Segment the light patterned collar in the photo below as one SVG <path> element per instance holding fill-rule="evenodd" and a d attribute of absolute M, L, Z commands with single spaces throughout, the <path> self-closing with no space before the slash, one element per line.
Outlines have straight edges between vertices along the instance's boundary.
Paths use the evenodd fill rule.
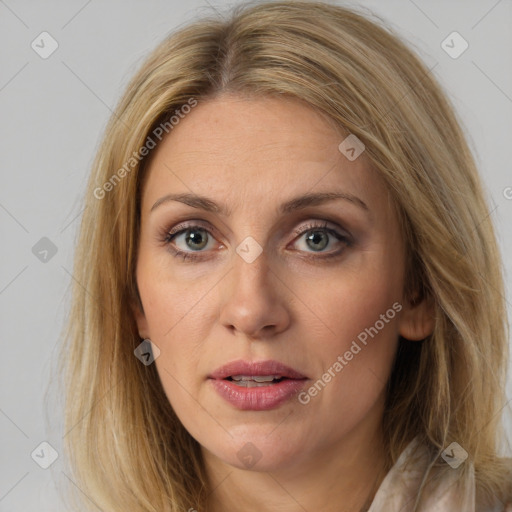
<path fill-rule="evenodd" d="M 417 494 L 425 472 L 429 464 L 429 453 L 415 438 L 406 448 L 383 480 L 376 494 L 368 512 L 409 512 L 413 510 Z M 494 507 L 488 508 L 475 508 L 475 480 L 473 464 L 468 459 L 462 463 L 470 465 L 466 478 L 462 482 L 462 465 L 457 468 L 452 468 L 441 478 L 436 478 L 439 468 L 432 468 L 431 473 L 433 475 L 434 491 L 425 492 L 424 501 L 420 509 L 421 512 L 499 512 L 503 511 L 503 506 L 497 499 Z M 414 455 L 414 459 L 410 458 Z"/>

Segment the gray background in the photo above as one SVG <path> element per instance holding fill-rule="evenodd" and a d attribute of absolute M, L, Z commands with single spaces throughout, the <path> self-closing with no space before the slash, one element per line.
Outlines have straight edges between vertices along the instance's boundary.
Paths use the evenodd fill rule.
<path fill-rule="evenodd" d="M 2 243 L 0 273 L 0 329 L 2 344 L 0 400 L 0 511 L 62 511 L 57 490 L 67 478 L 60 457 L 45 471 L 30 457 L 35 448 L 47 440 L 59 453 L 63 434 L 57 405 L 60 392 L 57 388 L 51 401 L 44 398 L 56 363 L 58 338 L 69 302 L 73 250 L 87 175 L 107 120 L 122 91 L 146 54 L 170 31 L 201 14 L 230 5 L 222 1 L 191 1 L 186 4 L 176 1 L 45 1 L 0 0 L 0 106 L 1 112 L 0 153 L 1 157 L 0 220 Z M 447 91 L 464 123 L 491 200 L 492 217 L 496 223 L 507 271 L 509 313 L 512 263 L 512 187 L 511 161 L 512 108 L 512 0 L 435 1 L 407 0 L 365 1 L 339 4 L 368 7 L 389 22 L 413 45 Z M 452 31 L 458 31 L 470 46 L 457 60 L 449 56 L 440 45 Z M 59 45 L 52 55 L 44 60 L 30 46 L 43 30 L 49 32 Z M 33 247 L 45 236 L 57 247 L 56 255 L 33 252 Z M 509 411 L 506 416 L 507 431 L 512 438 L 512 423 Z M 508 398 L 512 399 L 512 381 L 509 377 Z"/>

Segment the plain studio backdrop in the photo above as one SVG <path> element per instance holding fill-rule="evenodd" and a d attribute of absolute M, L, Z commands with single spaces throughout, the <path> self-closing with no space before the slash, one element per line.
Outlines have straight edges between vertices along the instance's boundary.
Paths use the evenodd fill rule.
<path fill-rule="evenodd" d="M 120 1 L 77 0 L 63 1 L 0 0 L 0 98 L 1 120 L 0 149 L 1 160 L 0 217 L 2 240 L 0 275 L 0 329 L 2 343 L 0 401 L 0 511 L 63 511 L 57 491 L 67 478 L 59 454 L 64 434 L 57 406 L 45 403 L 45 393 L 57 358 L 57 342 L 69 304 L 73 249 L 81 212 L 81 201 L 90 167 L 108 118 L 126 85 L 149 51 L 175 28 L 215 9 L 223 10 L 231 4 L 216 0 Z M 490 198 L 490 214 L 496 223 L 507 272 L 508 306 L 511 313 L 512 235 L 512 0 L 433 1 L 419 0 L 368 0 L 357 2 L 331 2 L 375 12 L 409 41 L 442 84 L 462 120 Z M 52 452 L 45 442 L 55 449 L 57 458 L 46 470 L 37 454 Z M 506 416 L 507 432 L 512 438 L 512 419 L 509 411 Z M 512 380 L 509 376 L 508 399 L 512 399 Z"/>

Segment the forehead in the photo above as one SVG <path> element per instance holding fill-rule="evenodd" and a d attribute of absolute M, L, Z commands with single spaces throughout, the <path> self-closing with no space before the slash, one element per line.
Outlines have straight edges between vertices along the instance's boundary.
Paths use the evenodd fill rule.
<path fill-rule="evenodd" d="M 147 173 L 143 197 L 143 208 L 147 209 L 159 197 L 170 192 L 184 192 L 217 197 L 230 204 L 260 205 L 310 192 L 338 190 L 365 197 L 371 202 L 381 201 L 385 190 L 384 185 L 370 167 L 364 153 L 354 161 L 349 161 L 337 148 L 347 135 L 337 128 L 334 123 L 301 101 L 287 98 L 258 97 L 249 99 L 233 96 L 220 96 L 215 99 L 201 102 L 175 126 L 154 151 Z"/>

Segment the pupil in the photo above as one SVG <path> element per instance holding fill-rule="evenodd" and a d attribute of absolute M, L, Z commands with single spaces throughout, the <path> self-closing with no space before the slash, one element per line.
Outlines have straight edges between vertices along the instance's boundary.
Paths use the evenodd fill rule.
<path fill-rule="evenodd" d="M 318 248 L 322 249 L 326 247 L 327 246 L 327 242 L 326 237 L 324 232 L 320 231 L 315 231 L 313 232 L 309 232 L 312 233 L 307 236 L 307 240 L 308 246 L 309 244 L 312 249 L 318 249 Z M 320 242 L 320 247 L 311 247 L 310 243 L 308 242 L 313 242 L 313 244 L 319 244 Z M 322 241 L 322 236 L 323 238 L 323 244 Z"/>

